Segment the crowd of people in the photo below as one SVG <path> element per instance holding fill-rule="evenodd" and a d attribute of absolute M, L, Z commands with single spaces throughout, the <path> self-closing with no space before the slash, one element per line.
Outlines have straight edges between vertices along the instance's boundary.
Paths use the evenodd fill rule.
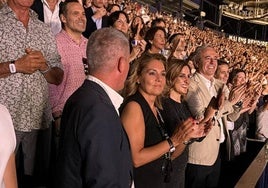
<path fill-rule="evenodd" d="M 262 142 L 268 139 L 268 98 L 268 64 L 267 47 L 239 42 L 228 39 L 224 33 L 206 28 L 202 30 L 185 21 L 164 13 L 150 11 L 149 5 L 143 5 L 134 1 L 112 0 L 64 0 L 9 0 L 0 2 L 0 133 L 1 137 L 0 152 L 0 188 L 28 188 L 41 186 L 62 188 L 87 187 L 162 187 L 185 187 L 190 188 L 219 187 L 222 161 L 227 162 L 234 161 L 243 153 L 247 152 L 247 139 L 249 133 Z M 250 116 L 254 116 L 254 129 L 250 129 Z"/>

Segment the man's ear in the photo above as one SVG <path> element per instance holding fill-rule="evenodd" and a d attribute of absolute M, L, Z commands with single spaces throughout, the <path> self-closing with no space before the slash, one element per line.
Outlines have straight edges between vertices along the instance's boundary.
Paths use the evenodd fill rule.
<path fill-rule="evenodd" d="M 120 57 L 118 61 L 118 65 L 117 68 L 120 73 L 124 72 L 126 68 L 128 62 L 127 61 L 125 57 Z"/>
<path fill-rule="evenodd" d="M 66 22 L 66 17 L 62 14 L 60 14 L 60 18 L 61 22 L 66 23 L 67 21 Z"/>

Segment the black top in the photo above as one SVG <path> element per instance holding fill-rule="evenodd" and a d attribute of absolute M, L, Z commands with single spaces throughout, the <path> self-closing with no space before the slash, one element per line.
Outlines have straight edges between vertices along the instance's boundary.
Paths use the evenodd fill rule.
<path fill-rule="evenodd" d="M 190 117 L 191 117 L 191 114 L 186 102 L 184 101 L 181 103 L 179 103 L 170 98 L 165 98 L 163 101 L 163 111 L 160 112 L 163 116 L 165 123 L 165 124 L 170 135 L 172 135 L 177 126 L 178 126 L 184 121 Z M 172 178 L 172 187 L 184 187 L 185 177 L 185 172 L 186 166 L 188 159 L 188 147 L 186 147 L 182 154 L 180 156 L 173 160 L 173 174 L 174 174 Z"/>
<path fill-rule="evenodd" d="M 87 7 L 89 8 L 85 8 L 85 13 L 87 20 L 86 24 L 86 28 L 84 32 L 83 31 L 83 35 L 85 38 L 89 38 L 89 37 L 93 32 L 97 30 L 97 28 L 96 23 L 92 20 L 92 16 L 94 15 L 92 8 L 93 7 Z M 107 17 L 106 15 L 101 18 L 102 19 L 102 23 L 101 28 L 108 27 L 109 27 L 108 22 L 108 15 Z"/>
<path fill-rule="evenodd" d="M 171 179 L 169 183 L 164 183 L 164 176 L 162 173 L 161 168 L 166 159 L 162 157 L 158 159 L 137 168 L 134 168 L 134 178 L 135 188 L 161 188 L 166 187 L 168 188 L 173 187 L 173 181 L 177 181 L 175 176 L 178 176 L 173 173 L 177 167 L 173 165 L 173 170 L 171 173 Z M 145 134 L 144 147 L 148 147 L 157 144 L 165 139 L 162 136 L 159 126 L 158 122 L 149 105 L 142 95 L 137 91 L 135 94 L 127 98 L 123 104 L 121 109 L 123 109 L 128 102 L 134 101 L 138 103 L 141 107 L 143 113 L 145 124 Z M 165 124 L 161 127 L 165 128 Z"/>
<path fill-rule="evenodd" d="M 191 113 L 185 100 L 181 103 L 179 103 L 170 98 L 165 98 L 162 103 L 163 105 L 163 109 L 162 113 L 164 117 L 165 121 L 169 134 L 172 134 L 176 128 L 177 126 L 190 117 L 191 117 Z"/>
<path fill-rule="evenodd" d="M 42 21 L 43 23 L 44 21 L 44 17 L 43 4 L 41 0 L 34 0 L 33 5 L 32 3 L 31 9 L 35 11 L 38 15 L 38 19 Z"/>

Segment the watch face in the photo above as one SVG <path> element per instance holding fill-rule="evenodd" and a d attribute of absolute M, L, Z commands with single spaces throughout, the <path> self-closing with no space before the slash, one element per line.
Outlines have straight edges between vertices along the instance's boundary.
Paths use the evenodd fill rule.
<path fill-rule="evenodd" d="M 16 73 L 16 68 L 14 63 L 10 63 L 9 65 L 10 73 L 13 73 L 11 74 Z"/>
<path fill-rule="evenodd" d="M 171 147 L 173 148 L 170 148 L 170 152 L 173 153 L 175 151 L 175 147 Z"/>

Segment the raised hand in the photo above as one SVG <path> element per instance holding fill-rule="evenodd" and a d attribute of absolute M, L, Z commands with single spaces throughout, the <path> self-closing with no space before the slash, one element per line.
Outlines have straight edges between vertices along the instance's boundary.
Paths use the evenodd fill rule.
<path fill-rule="evenodd" d="M 246 89 L 246 85 L 244 84 L 245 85 L 236 86 L 238 87 L 233 87 L 231 91 L 230 90 L 229 99 L 229 103 L 230 101 L 233 105 L 237 103 L 242 100 L 244 93 L 245 95 Z"/>
<path fill-rule="evenodd" d="M 102 8 L 98 8 L 95 13 L 94 16 L 95 19 L 99 19 L 106 15 L 107 13 L 106 9 L 103 7 Z"/>

